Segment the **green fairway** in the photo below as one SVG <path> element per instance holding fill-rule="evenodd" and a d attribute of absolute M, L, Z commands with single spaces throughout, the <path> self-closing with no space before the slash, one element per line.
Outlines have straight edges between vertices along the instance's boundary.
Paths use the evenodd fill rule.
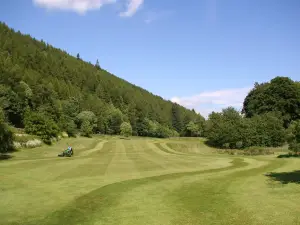
<path fill-rule="evenodd" d="M 0 225 L 40 225 L 73 224 L 98 225 L 123 224 L 134 225 L 138 224 L 169 225 L 209 224 L 264 225 L 293 225 L 300 224 L 300 172 L 296 172 L 300 167 L 300 159 L 294 158 L 286 158 L 278 159 L 275 155 L 250 157 L 234 156 L 223 154 L 217 154 L 215 150 L 204 145 L 202 139 L 186 138 L 167 139 L 133 138 L 129 140 L 114 137 L 100 137 L 89 138 L 63 139 L 59 143 L 49 147 L 22 150 L 13 154 L 12 159 L 0 161 Z M 75 156 L 69 158 L 60 158 L 56 155 L 65 149 L 70 144 L 74 149 Z"/>

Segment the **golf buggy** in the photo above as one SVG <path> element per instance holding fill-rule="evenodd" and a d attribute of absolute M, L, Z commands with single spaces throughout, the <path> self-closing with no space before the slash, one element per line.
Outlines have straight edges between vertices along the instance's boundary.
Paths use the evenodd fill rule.
<path fill-rule="evenodd" d="M 58 154 L 59 157 L 70 157 L 74 154 L 73 149 L 72 147 L 68 147 L 67 149 L 62 152 L 63 153 Z"/>

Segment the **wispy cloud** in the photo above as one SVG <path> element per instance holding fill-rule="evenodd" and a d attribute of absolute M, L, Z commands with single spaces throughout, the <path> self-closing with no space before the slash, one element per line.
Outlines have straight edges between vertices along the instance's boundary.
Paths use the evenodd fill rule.
<path fill-rule="evenodd" d="M 173 15 L 176 12 L 172 10 L 165 10 L 163 11 L 148 11 L 145 15 L 146 17 L 144 21 L 145 21 L 145 23 L 149 24 L 157 20 L 161 19 L 166 18 Z"/>
<path fill-rule="evenodd" d="M 127 3 L 127 10 L 124 12 L 120 13 L 120 16 L 123 17 L 129 17 L 133 16 L 142 5 L 144 2 L 144 0 L 128 0 Z"/>
<path fill-rule="evenodd" d="M 85 14 L 87 11 L 92 10 L 100 9 L 103 5 L 113 3 L 117 0 L 33 0 L 34 4 L 38 6 L 52 10 L 61 10 L 72 11 L 76 12 L 80 14 Z"/>
<path fill-rule="evenodd" d="M 41 7 L 52 10 L 60 10 L 73 11 L 79 14 L 84 14 L 88 11 L 92 10 L 96 10 L 100 9 L 103 5 L 112 4 L 114 4 L 120 1 L 126 1 L 124 0 L 33 0 L 33 3 L 38 6 Z M 127 2 L 127 7 L 125 11 L 120 13 L 121 18 L 122 17 L 130 17 L 134 15 L 141 6 L 143 4 L 144 0 L 126 0 Z"/>
<path fill-rule="evenodd" d="M 220 90 L 209 92 L 203 92 L 199 94 L 193 96 L 187 97 L 174 97 L 170 100 L 188 108 L 193 108 L 204 116 L 207 117 L 210 112 L 215 111 L 220 111 L 224 108 L 230 106 L 240 109 L 242 106 L 244 99 L 250 91 L 252 87 L 244 87 L 246 88 L 228 89 Z"/>

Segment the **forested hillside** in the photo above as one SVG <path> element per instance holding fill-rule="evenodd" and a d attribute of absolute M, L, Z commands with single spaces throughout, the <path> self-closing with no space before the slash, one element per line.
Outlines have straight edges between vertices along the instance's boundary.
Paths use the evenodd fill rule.
<path fill-rule="evenodd" d="M 3 23 L 0 24 L 0 104 L 9 123 L 16 127 L 25 128 L 28 133 L 40 135 L 46 140 L 64 130 L 70 135 L 74 135 L 78 130 L 87 135 L 93 133 L 120 134 L 120 125 L 124 122 L 131 123 L 133 135 L 163 137 L 180 135 L 187 136 L 200 136 L 205 119 L 193 110 L 190 110 L 166 100 L 113 75 L 101 68 L 98 61 L 93 64 L 83 61 L 80 57 L 80 52 L 75 58 L 62 50 L 58 49 L 43 41 L 39 41 L 28 35 L 24 35 L 13 30 Z"/>
<path fill-rule="evenodd" d="M 28 35 L 24 35 L 15 31 L 2 23 L 0 27 L 0 126 L 1 131 L 0 140 L 11 139 L 12 135 L 8 130 L 7 123 L 18 128 L 24 128 L 26 133 L 38 136 L 46 143 L 51 143 L 52 139 L 65 132 L 70 136 L 78 135 L 89 136 L 94 133 L 148 136 L 153 137 L 196 136 L 203 136 L 207 138 L 207 143 L 218 148 L 232 148 L 244 149 L 255 146 L 268 147 L 277 147 L 289 143 L 290 149 L 300 153 L 300 83 L 287 77 L 276 77 L 269 82 L 255 84 L 244 100 L 243 108 L 241 112 L 231 107 L 224 109 L 220 113 L 212 112 L 207 121 L 193 110 L 189 110 L 179 105 L 166 100 L 113 75 L 101 68 L 98 61 L 94 64 L 83 61 L 79 54 L 75 57 L 42 41 L 38 41 Z M 8 150 L 12 148 L 12 140 L 2 148 Z"/>

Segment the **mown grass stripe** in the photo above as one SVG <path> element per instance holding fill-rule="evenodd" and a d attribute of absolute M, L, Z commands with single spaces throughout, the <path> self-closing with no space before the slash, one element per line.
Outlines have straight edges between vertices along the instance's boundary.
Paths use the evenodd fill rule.
<path fill-rule="evenodd" d="M 174 151 L 171 151 L 164 147 L 163 147 L 161 143 L 154 143 L 159 150 L 160 148 L 160 150 L 169 154 L 179 155 L 183 155 L 185 154 L 178 153 Z"/>
<path fill-rule="evenodd" d="M 247 179 L 251 176 L 256 176 L 270 169 L 280 168 L 285 162 L 273 162 L 268 161 L 268 163 L 259 167 L 233 172 L 220 177 L 212 177 L 200 182 L 195 181 L 184 185 L 170 193 L 166 196 L 166 200 L 173 199 L 172 205 L 177 206 L 177 212 L 185 215 L 178 218 L 181 219 L 172 221 L 175 224 L 188 224 L 188 223 L 197 225 L 222 224 L 227 224 L 238 225 L 243 224 L 247 225 L 256 224 L 255 216 L 249 212 L 244 208 L 239 207 L 231 196 L 233 193 L 228 192 L 228 189 L 233 181 Z M 243 193 L 243 189 L 238 193 Z"/>
<path fill-rule="evenodd" d="M 118 199 L 129 190 L 138 186 L 153 182 L 159 182 L 164 180 L 177 179 L 181 177 L 209 173 L 214 173 L 228 170 L 236 168 L 240 168 L 249 165 L 239 158 L 237 158 L 232 160 L 232 165 L 228 167 L 201 171 L 178 173 L 157 176 L 139 179 L 136 179 L 108 185 L 95 190 L 85 195 L 78 198 L 67 206 L 49 215 L 42 220 L 34 221 L 27 223 L 23 223 L 24 225 L 45 224 L 43 225 L 65 224 L 84 224 L 88 225 L 90 224 L 94 224 L 95 221 L 93 220 L 95 216 L 105 222 L 105 218 L 110 215 L 106 215 L 105 213 L 107 209 L 113 207 L 119 203 Z"/>
<path fill-rule="evenodd" d="M 108 224 L 156 224 L 172 225 L 195 224 L 247 224 L 250 219 L 255 224 L 277 225 L 276 221 L 281 225 L 285 220 L 287 225 L 297 224 L 296 207 L 296 200 L 300 195 L 296 184 L 281 185 L 280 188 L 266 184 L 265 172 L 276 168 L 267 167 L 282 161 L 295 162 L 288 167 L 288 171 L 297 166 L 295 159 L 284 160 L 271 157 L 250 157 L 222 155 L 216 153 L 202 143 L 195 140 L 136 138 L 129 140 L 122 140 L 117 137 L 107 138 L 78 138 L 74 147 L 77 151 L 76 157 L 68 158 L 57 158 L 56 154 L 65 148 L 66 140 L 49 147 L 44 147 L 38 150 L 33 150 L 35 159 L 24 161 L 18 160 L 18 155 L 23 159 L 30 159 L 30 150 L 15 153 L 15 157 L 8 161 L 0 161 L 0 195 L 1 219 L 5 225 L 18 224 L 91 224 L 95 225 Z M 277 213 L 271 220 L 267 220 L 271 210 Z M 261 212 L 255 208 L 263 206 L 266 212 Z M 285 210 L 281 212 L 279 205 L 285 206 Z M 261 188 L 261 194 L 253 193 Z M 241 215 L 245 215 L 246 220 L 242 220 Z M 220 210 L 218 204 L 224 205 Z M 103 142 L 109 142 L 101 147 Z M 287 218 L 288 211 L 291 215 Z M 279 168 L 284 169 L 281 164 Z M 204 147 L 199 148 L 198 144 Z M 262 202 L 265 198 L 266 203 Z"/>

